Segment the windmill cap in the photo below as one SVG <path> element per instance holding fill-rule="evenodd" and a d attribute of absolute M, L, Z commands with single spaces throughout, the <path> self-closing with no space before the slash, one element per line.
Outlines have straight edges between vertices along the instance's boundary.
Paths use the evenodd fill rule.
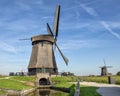
<path fill-rule="evenodd" d="M 38 36 L 33 36 L 31 39 L 32 42 L 41 41 L 46 41 L 54 43 L 54 37 L 50 35 L 36 35 Z"/>

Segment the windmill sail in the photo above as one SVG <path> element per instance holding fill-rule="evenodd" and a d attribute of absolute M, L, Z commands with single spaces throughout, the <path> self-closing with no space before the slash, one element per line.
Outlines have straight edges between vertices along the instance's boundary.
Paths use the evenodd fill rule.
<path fill-rule="evenodd" d="M 21 40 L 31 40 L 31 38 L 26 38 L 24 39 L 18 39 Z"/>
<path fill-rule="evenodd" d="M 105 67 L 106 65 L 105 59 L 104 58 L 103 60 Z"/>
<path fill-rule="evenodd" d="M 57 38 L 58 34 L 59 21 L 60 11 L 60 5 L 58 5 L 56 9 L 55 17 L 54 22 L 54 30 L 53 30 L 55 34 L 55 40 Z"/>
<path fill-rule="evenodd" d="M 47 24 L 47 28 L 48 34 L 52 35 L 53 37 L 54 35 L 48 23 Z"/>
<path fill-rule="evenodd" d="M 69 61 L 67 58 L 67 57 L 64 56 L 57 44 L 55 44 L 58 49 L 58 50 L 60 53 L 62 57 L 66 64 L 67 66 Z"/>

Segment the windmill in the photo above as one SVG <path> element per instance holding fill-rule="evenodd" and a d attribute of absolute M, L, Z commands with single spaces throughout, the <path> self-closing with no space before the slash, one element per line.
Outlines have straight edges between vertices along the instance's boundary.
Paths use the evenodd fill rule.
<path fill-rule="evenodd" d="M 101 76 L 107 76 L 108 75 L 108 71 L 107 68 L 112 68 L 112 66 L 106 66 L 105 58 L 104 60 L 103 58 L 104 66 L 98 67 L 101 68 Z"/>
<path fill-rule="evenodd" d="M 58 70 L 56 62 L 54 53 L 54 49 L 53 46 L 55 46 L 57 48 L 66 64 L 66 65 L 68 64 L 68 60 L 63 54 L 57 44 L 58 30 L 59 25 L 60 9 L 60 5 L 58 5 L 56 9 L 55 17 L 54 22 L 54 26 L 53 30 L 52 30 L 47 22 L 46 26 L 47 24 L 47 28 L 48 34 L 40 35 L 35 36 L 31 37 L 32 45 L 32 51 L 28 67 L 28 71 L 29 75 L 35 75 L 37 73 L 43 73 L 58 74 Z"/>

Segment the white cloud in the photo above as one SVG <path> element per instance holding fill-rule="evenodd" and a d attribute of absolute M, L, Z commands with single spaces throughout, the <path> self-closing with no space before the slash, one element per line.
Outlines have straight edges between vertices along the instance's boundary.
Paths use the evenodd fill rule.
<path fill-rule="evenodd" d="M 0 49 L 7 52 L 16 53 L 16 51 L 15 47 L 4 42 L 1 42 L 0 40 Z"/>
<path fill-rule="evenodd" d="M 120 39 L 120 35 L 114 32 L 110 27 L 105 21 L 100 21 L 100 22 L 108 31 L 110 33 L 117 38 Z"/>
<path fill-rule="evenodd" d="M 87 22 L 81 23 L 67 22 L 69 23 L 61 23 L 60 28 L 61 29 L 65 30 L 66 29 L 70 30 L 71 29 L 78 29 L 86 27 L 91 26 L 90 23 Z"/>
<path fill-rule="evenodd" d="M 44 1 L 42 0 L 29 0 L 29 2 L 26 2 L 26 0 L 20 1 L 21 0 L 17 1 L 16 1 L 15 5 L 16 3 L 16 8 L 19 9 L 26 11 L 29 11 L 30 9 L 30 11 L 34 9 L 34 7 L 45 9 L 46 8 L 44 4 Z"/>
<path fill-rule="evenodd" d="M 63 11 L 67 11 L 73 9 L 81 7 L 79 6 L 73 6 L 75 7 L 71 7 L 69 8 L 63 9 Z"/>
<path fill-rule="evenodd" d="M 94 16 L 98 16 L 98 15 L 94 9 L 90 7 L 88 7 L 83 4 L 79 5 L 91 15 Z"/>
<path fill-rule="evenodd" d="M 109 23 L 108 25 L 105 21 L 101 20 L 97 20 L 101 23 L 99 24 L 102 24 L 107 31 L 108 29 L 109 34 L 110 33 L 117 38 L 120 39 L 120 35 L 116 33 L 110 28 Z M 81 4 L 81 7 L 89 14 L 95 17 L 100 16 L 98 14 L 93 8 L 85 6 L 84 4 Z"/>
<path fill-rule="evenodd" d="M 4 34 L 7 32 L 11 33 L 9 34 L 13 34 L 16 33 L 14 34 L 19 33 L 29 33 L 31 31 L 36 31 L 36 32 L 43 29 L 43 28 L 40 29 L 40 27 L 41 27 L 45 26 L 41 24 L 41 25 L 36 21 L 31 20 L 27 19 L 17 19 L 19 20 L 15 20 L 10 22 L 5 20 L 5 21 L 0 22 L 0 31 L 4 31 L 3 35 Z"/>
<path fill-rule="evenodd" d="M 61 49 L 66 50 L 77 50 L 81 48 L 95 48 L 100 46 L 100 44 L 98 44 L 102 41 L 90 40 L 69 40 L 65 41 L 62 41 L 60 45 L 61 45 Z"/>
<path fill-rule="evenodd" d="M 120 22 L 107 22 L 111 28 L 120 28 Z"/>

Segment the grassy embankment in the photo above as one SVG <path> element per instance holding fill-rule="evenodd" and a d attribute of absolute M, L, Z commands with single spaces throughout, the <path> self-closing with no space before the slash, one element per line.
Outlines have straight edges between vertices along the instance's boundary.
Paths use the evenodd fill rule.
<path fill-rule="evenodd" d="M 51 79 L 53 83 L 55 83 L 54 87 L 55 86 L 56 87 L 69 88 L 70 88 L 71 92 L 70 92 L 69 96 L 73 96 L 73 95 L 75 91 L 75 87 L 76 89 L 75 84 L 72 84 L 68 82 L 76 81 L 77 78 L 75 77 L 70 76 L 72 77 L 69 76 L 67 78 L 66 76 L 64 77 L 52 77 Z"/>
<path fill-rule="evenodd" d="M 26 82 L 31 82 L 29 83 L 34 82 L 35 78 L 36 77 L 26 76 L 15 76 L 8 78 L 4 78 L 0 79 L 0 88 L 7 89 L 17 90 L 21 90 L 26 89 L 34 87 L 30 85 Z"/>
<path fill-rule="evenodd" d="M 71 88 L 71 94 L 70 92 L 69 96 L 73 96 L 74 93 L 76 88 L 75 84 L 70 83 L 73 82 L 75 82 L 79 80 L 81 78 L 73 76 L 69 76 L 67 77 L 54 77 L 52 78 L 52 82 L 56 82 L 56 84 L 54 86 L 58 87 Z M 97 87 L 88 86 L 90 87 L 86 86 L 80 86 L 80 90 L 81 96 L 101 96 L 96 92 L 97 88 Z"/>

